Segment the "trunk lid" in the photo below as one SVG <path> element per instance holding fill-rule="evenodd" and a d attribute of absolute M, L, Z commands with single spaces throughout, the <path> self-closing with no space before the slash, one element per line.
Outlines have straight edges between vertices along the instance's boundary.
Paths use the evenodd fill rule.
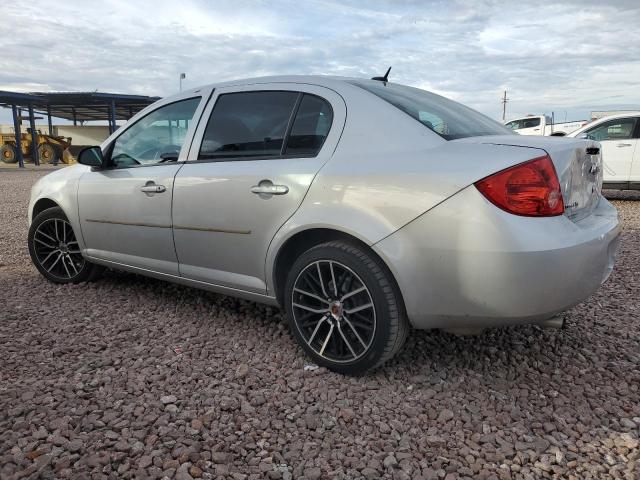
<path fill-rule="evenodd" d="M 499 136 L 474 137 L 456 140 L 460 142 L 499 145 L 545 150 L 552 160 L 558 176 L 562 191 L 565 208 L 565 215 L 576 222 L 591 213 L 599 201 L 602 187 L 602 152 L 599 143 L 591 140 L 561 137 L 545 137 L 510 135 Z M 532 151 L 532 159 L 539 154 Z"/>

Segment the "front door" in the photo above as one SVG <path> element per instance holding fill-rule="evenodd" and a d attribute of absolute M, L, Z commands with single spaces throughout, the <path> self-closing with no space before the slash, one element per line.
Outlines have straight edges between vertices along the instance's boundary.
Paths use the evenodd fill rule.
<path fill-rule="evenodd" d="M 634 136 L 634 130 L 638 118 L 628 117 L 608 121 L 601 123 L 586 131 L 587 137 L 600 142 L 602 150 L 603 166 L 604 167 L 603 178 L 603 182 L 629 182 L 632 163 L 638 140 Z"/>
<path fill-rule="evenodd" d="M 218 89 L 200 124 L 188 161 L 176 176 L 173 209 L 174 239 L 182 276 L 192 279 L 236 289 L 260 293 L 266 293 L 265 262 L 267 249 L 276 232 L 300 205 L 315 175 L 333 153 L 345 122 L 346 108 L 341 97 L 330 89 L 298 84 L 266 84 L 238 89 Z"/>
<path fill-rule="evenodd" d="M 104 148 L 107 168 L 86 172 L 79 180 L 78 201 L 81 230 L 86 248 L 84 254 L 94 258 L 162 273 L 179 275 L 172 234 L 171 211 L 174 178 L 181 165 L 177 163 L 185 140 L 192 136 L 190 129 L 194 115 L 201 101 L 200 95 L 162 105 L 134 122 Z"/>

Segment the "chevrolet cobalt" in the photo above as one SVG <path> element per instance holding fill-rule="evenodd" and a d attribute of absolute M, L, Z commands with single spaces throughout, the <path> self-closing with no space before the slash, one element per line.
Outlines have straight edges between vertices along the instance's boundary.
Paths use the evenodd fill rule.
<path fill-rule="evenodd" d="M 386 77 L 371 80 L 317 76 L 289 76 L 233 81 L 199 88 L 160 100 L 136 115 L 99 146 L 82 150 L 76 165 L 53 172 L 34 184 L 29 207 L 29 250 L 36 268 L 52 283 L 74 283 L 92 280 L 105 266 L 283 307 L 293 335 L 314 361 L 339 373 L 360 374 L 383 363 L 399 351 L 411 327 L 421 329 L 441 328 L 460 333 L 507 324 L 541 323 L 587 298 L 604 282 L 612 270 L 620 229 L 616 209 L 601 195 L 602 160 L 600 144 L 590 139 L 520 136 L 467 107 L 427 91 L 387 82 Z"/>

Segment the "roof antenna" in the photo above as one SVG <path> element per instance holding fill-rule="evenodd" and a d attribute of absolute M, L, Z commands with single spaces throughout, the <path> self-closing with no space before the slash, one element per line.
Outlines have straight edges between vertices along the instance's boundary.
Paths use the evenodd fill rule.
<path fill-rule="evenodd" d="M 390 66 L 383 77 L 378 76 L 370 78 L 373 80 L 381 81 L 386 83 L 387 81 L 388 83 L 388 76 L 392 67 Z"/>

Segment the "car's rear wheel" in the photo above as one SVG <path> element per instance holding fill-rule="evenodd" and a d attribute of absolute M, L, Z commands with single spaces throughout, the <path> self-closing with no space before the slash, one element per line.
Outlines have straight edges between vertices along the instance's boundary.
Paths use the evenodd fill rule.
<path fill-rule="evenodd" d="M 399 292 L 390 273 L 377 257 L 363 247 L 335 240 L 312 248 L 297 258 L 288 275 L 285 290 L 285 308 L 293 335 L 316 363 L 340 373 L 361 374 L 380 365 L 396 354 L 406 339 L 408 324 Z"/>
<path fill-rule="evenodd" d="M 33 220 L 29 230 L 28 239 L 29 253 L 34 264 L 43 276 L 54 283 L 75 283 L 92 280 L 101 273 L 102 267 L 92 264 L 85 260 L 81 253 L 77 238 L 70 223 L 61 208 L 53 207 L 40 212 Z"/>

